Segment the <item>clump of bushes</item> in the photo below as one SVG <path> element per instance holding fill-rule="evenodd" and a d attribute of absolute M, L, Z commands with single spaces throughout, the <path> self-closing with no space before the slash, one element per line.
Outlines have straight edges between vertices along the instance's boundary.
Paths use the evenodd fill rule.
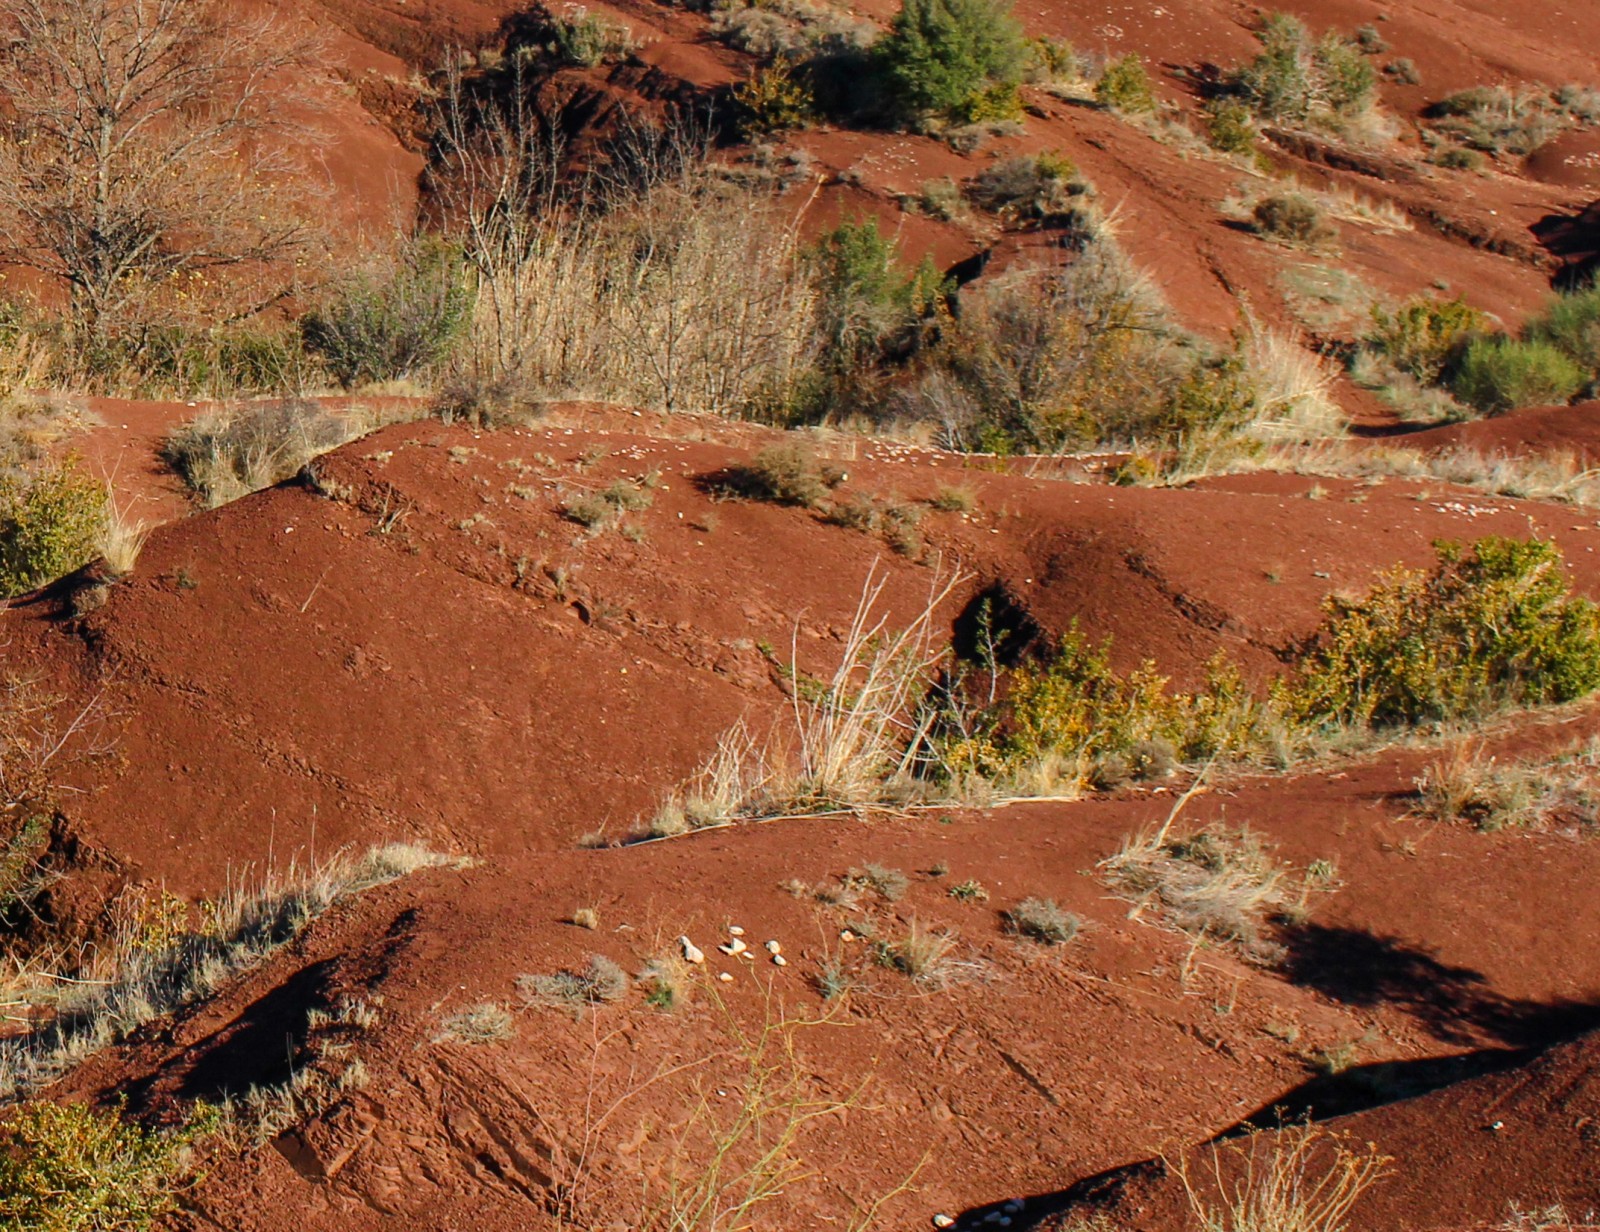
<path fill-rule="evenodd" d="M 45 462 L 30 470 L 0 470 L 0 599 L 19 595 L 74 571 L 97 556 L 109 515 L 109 498 L 106 486 L 84 474 L 71 459 Z"/>
<path fill-rule="evenodd" d="M 1079 177 L 1076 166 L 1071 159 L 1055 151 L 1047 151 L 1031 156 L 1020 156 L 998 161 L 980 173 L 966 194 L 980 208 L 1016 218 L 1046 221 L 1063 216 L 1073 209 L 1077 200 L 1090 192 L 1089 185 Z"/>
<path fill-rule="evenodd" d="M 1429 107 L 1425 113 L 1435 132 L 1468 148 L 1491 154 L 1525 155 L 1548 142 L 1571 123 L 1571 117 L 1547 88 L 1535 86 L 1513 88 L 1504 86 L 1479 87 L 1456 92 Z"/>
<path fill-rule="evenodd" d="M 963 122 L 1006 118 L 1019 112 L 1016 91 L 1026 63 L 1027 46 L 1019 24 L 1006 6 L 994 0 L 904 0 L 887 36 L 876 45 L 876 61 L 902 118 L 937 116 Z"/>
<path fill-rule="evenodd" d="M 447 245 L 427 240 L 408 246 L 391 268 L 353 279 L 326 303 L 300 320 L 306 349 L 321 357 L 331 375 L 345 387 L 408 377 L 445 359 L 465 328 L 473 301 L 458 253 Z"/>
<path fill-rule="evenodd" d="M 1307 247 L 1319 247 L 1332 241 L 1336 234 L 1315 202 L 1301 194 L 1289 192 L 1269 195 L 1256 203 L 1252 211 L 1253 225 L 1258 233 L 1289 244 Z"/>
<path fill-rule="evenodd" d="M 1525 333 L 1528 340 L 1553 345 L 1574 362 L 1586 375 L 1586 391 L 1593 394 L 1600 385 L 1600 283 L 1583 289 L 1555 296 L 1527 325 Z"/>
<path fill-rule="evenodd" d="M 722 486 L 730 495 L 781 504 L 817 508 L 824 504 L 830 491 L 843 481 L 844 476 L 835 469 L 821 464 L 812 451 L 799 444 L 768 446 L 756 454 L 749 465 L 726 472 L 722 479 Z"/>
<path fill-rule="evenodd" d="M 630 28 L 608 21 L 592 13 L 583 5 L 567 4 L 559 14 L 543 13 L 543 33 L 545 40 L 545 50 L 562 64 L 579 67 L 593 68 L 607 62 L 626 58 L 638 45 Z"/>
<path fill-rule="evenodd" d="M 40 1102 L 13 1109 L 0 1124 L 0 1229 L 48 1232 L 95 1232 L 114 1229 L 141 1232 L 177 1208 L 176 1191 L 189 1168 L 191 1144 L 210 1124 L 203 1118 L 177 1133 L 156 1133 L 128 1123 L 116 1112 L 101 1112 L 85 1105 Z"/>
<path fill-rule="evenodd" d="M 1520 338 L 1490 331 L 1486 315 L 1459 299 L 1445 301 L 1423 296 L 1413 297 L 1392 313 L 1380 308 L 1373 311 L 1374 326 L 1364 341 L 1362 356 L 1372 361 L 1356 373 L 1364 383 L 1377 385 L 1396 372 L 1423 386 L 1445 389 L 1460 405 L 1491 416 L 1525 406 L 1562 403 L 1600 388 L 1600 290 L 1590 289 L 1555 296 L 1526 326 Z"/>
<path fill-rule="evenodd" d="M 949 686 L 927 761 L 935 773 L 957 783 L 986 782 L 1024 793 L 1086 785 L 1113 787 L 1130 779 L 1161 776 L 1174 764 L 1218 757 L 1280 761 L 1295 756 L 1325 732 L 1481 717 L 1503 707 L 1572 701 L 1600 688 L 1600 614 L 1590 601 L 1572 595 L 1553 544 L 1488 537 L 1466 548 L 1441 542 L 1434 569 L 1393 571 L 1361 599 L 1329 598 L 1321 626 L 1304 646 L 1298 670 L 1263 693 L 1249 687 L 1235 663 L 1220 656 L 1210 664 L 1203 684 L 1192 692 L 1174 691 L 1151 661 L 1123 674 L 1111 666 L 1110 643 L 1093 644 L 1074 626 L 1048 654 L 1007 671 L 989 664 Z"/>
<path fill-rule="evenodd" d="M 1392 313 L 1379 306 L 1372 309 L 1373 328 L 1365 340 L 1367 346 L 1380 354 L 1397 369 L 1426 384 L 1437 384 L 1452 370 L 1470 341 L 1488 330 L 1487 315 L 1458 298 L 1442 300 L 1429 296 L 1413 296 Z"/>
<path fill-rule="evenodd" d="M 1546 341 L 1525 341 L 1501 335 L 1473 339 L 1465 348 L 1451 381 L 1451 390 L 1458 399 L 1487 415 L 1498 415 L 1519 407 L 1567 402 L 1587 384 L 1589 379 L 1582 369 L 1558 347 Z"/>
<path fill-rule="evenodd" d="M 1339 131 L 1373 107 L 1377 75 L 1360 47 L 1332 31 L 1315 40 L 1302 20 L 1283 13 L 1268 14 L 1257 33 L 1263 49 L 1254 61 L 1231 72 L 1226 89 L 1262 118 L 1279 124 L 1316 126 Z"/>
<path fill-rule="evenodd" d="M 1146 114 L 1156 110 L 1157 103 L 1150 79 L 1142 60 L 1137 54 L 1129 53 L 1107 65 L 1094 87 L 1094 97 L 1101 105 L 1116 111 L 1132 114 Z"/>
<path fill-rule="evenodd" d="M 1433 570 L 1396 570 L 1360 600 L 1329 598 L 1322 627 L 1308 649 L 1290 695 L 1295 713 L 1309 725 L 1392 725 L 1477 717 L 1508 705 L 1536 705 L 1576 700 L 1600 686 L 1600 615 L 1593 602 L 1571 595 L 1558 548 L 1548 542 L 1490 537 L 1467 547 L 1441 542 Z"/>

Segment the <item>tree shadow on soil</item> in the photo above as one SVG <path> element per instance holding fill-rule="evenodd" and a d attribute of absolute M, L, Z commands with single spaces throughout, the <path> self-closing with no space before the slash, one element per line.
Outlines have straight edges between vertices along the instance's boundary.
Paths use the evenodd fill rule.
<path fill-rule="evenodd" d="M 1283 938 L 1289 951 L 1282 973 L 1293 983 L 1348 1006 L 1367 1009 L 1389 1006 L 1411 1014 L 1442 1042 L 1471 1048 L 1455 1056 L 1375 1063 L 1315 1077 L 1287 1091 L 1214 1138 L 1213 1142 L 1297 1122 L 1325 1119 L 1371 1109 L 1525 1064 L 1545 1049 L 1600 1027 L 1600 999 L 1536 1001 L 1508 997 L 1494 991 L 1481 971 L 1445 963 L 1422 948 L 1357 929 L 1312 924 L 1291 930 Z M 1059 1191 L 1003 1199 L 966 1209 L 957 1217 L 956 1230 L 991 1228 L 1001 1216 L 1018 1232 L 1073 1208 L 1091 1212 L 1113 1201 L 1131 1180 L 1161 1176 L 1166 1166 L 1157 1158 L 1088 1176 Z"/>
<path fill-rule="evenodd" d="M 1283 939 L 1288 951 L 1283 970 L 1289 980 L 1342 1004 L 1367 1010 L 1389 1005 L 1410 1014 L 1444 1042 L 1466 1046 L 1496 1043 L 1514 1048 L 1542 1047 L 1600 1026 L 1600 999 L 1537 1001 L 1508 997 L 1493 990 L 1482 972 L 1445 963 L 1427 951 L 1392 937 L 1383 937 L 1358 929 L 1311 924 L 1291 930 Z"/>

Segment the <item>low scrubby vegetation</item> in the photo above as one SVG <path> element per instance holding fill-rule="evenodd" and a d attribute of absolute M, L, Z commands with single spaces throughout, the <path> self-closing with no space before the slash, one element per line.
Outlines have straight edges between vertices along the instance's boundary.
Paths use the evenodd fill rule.
<path fill-rule="evenodd" d="M 1245 105 L 1251 113 L 1269 123 L 1290 127 L 1308 127 L 1340 133 L 1356 131 L 1374 107 L 1377 75 L 1360 44 L 1330 30 L 1317 39 L 1299 18 L 1281 12 L 1265 15 L 1256 33 L 1263 49 L 1253 61 L 1232 71 L 1224 78 L 1223 93 Z"/>
<path fill-rule="evenodd" d="M 1430 134 L 1437 147 L 1436 157 L 1452 149 L 1464 149 L 1491 155 L 1528 155 L 1570 127 L 1600 124 L 1600 91 L 1571 84 L 1555 89 L 1539 85 L 1477 86 L 1451 94 L 1428 107 L 1426 115 L 1431 122 Z"/>
<path fill-rule="evenodd" d="M 1243 958 L 1268 966 L 1282 959 L 1284 949 L 1269 935 L 1269 925 L 1304 902 L 1304 886 L 1296 899 L 1294 877 L 1271 857 L 1260 836 L 1247 829 L 1209 828 L 1178 838 L 1167 826 L 1130 837 L 1115 854 L 1100 863 L 1100 874 L 1110 888 L 1135 904 L 1135 911 L 1152 910 L 1173 927 L 1199 939 L 1235 947 Z"/>
<path fill-rule="evenodd" d="M 931 612 L 893 636 L 873 607 L 880 588 L 866 592 L 840 667 L 830 681 L 813 680 L 791 667 L 797 729 L 792 747 L 778 732 L 759 743 L 742 724 L 728 733 L 702 771 L 669 799 L 648 828 L 657 837 L 756 818 L 912 804 L 931 800 L 1066 795 L 1166 777 L 1180 764 L 1247 762 L 1282 766 L 1337 743 L 1369 741 L 1429 724 L 1476 721 L 1503 709 L 1573 701 L 1600 688 L 1600 613 L 1592 602 L 1571 594 L 1558 551 L 1546 542 L 1488 538 L 1468 546 L 1440 543 L 1432 569 L 1393 569 L 1361 597 L 1329 596 L 1321 624 L 1299 649 L 1296 669 L 1264 688 L 1252 684 L 1225 655 L 1213 660 L 1202 683 L 1191 691 L 1174 690 L 1152 661 L 1124 673 L 1113 666 L 1109 642 L 1094 643 L 1075 627 L 1053 646 L 1003 667 L 997 637 L 983 642 L 975 661 L 953 661 L 928 639 Z"/>
<path fill-rule="evenodd" d="M 15 596 L 70 573 L 100 555 L 111 516 L 107 485 L 92 479 L 71 459 L 46 461 L 31 467 L 0 465 L 0 599 Z"/>
<path fill-rule="evenodd" d="M 1600 746 L 1593 739 L 1549 759 L 1513 759 L 1503 762 L 1464 741 L 1430 765 L 1416 781 L 1420 813 L 1440 822 L 1465 821 L 1485 832 L 1509 828 L 1548 829 L 1567 826 L 1590 832 L 1600 821 Z"/>
<path fill-rule="evenodd" d="M 1502 414 L 1521 407 L 1562 403 L 1600 388 L 1600 292 L 1592 288 L 1554 295 L 1517 337 L 1495 331 L 1484 313 L 1459 299 L 1443 300 L 1424 295 L 1412 297 L 1392 311 L 1375 306 L 1372 326 L 1356 356 L 1352 371 L 1361 382 L 1380 391 L 1401 409 L 1429 418 Z"/>
<path fill-rule="evenodd" d="M 152 1131 L 126 1121 L 118 1110 L 100 1111 L 86 1105 L 42 1102 L 12 1108 L 0 1122 L 0 1228 L 8 1232 L 141 1232 L 177 1208 L 179 1187 L 195 1170 L 191 1147 L 215 1119 L 202 1116 L 178 1130 Z"/>
<path fill-rule="evenodd" d="M 145 1024 L 209 994 L 238 973 L 254 967 L 299 935 L 316 917 L 344 898 L 425 868 L 457 862 L 413 845 L 393 844 L 358 855 L 341 855 L 319 866 L 269 876 L 258 886 L 237 885 L 198 912 L 194 923 L 188 903 L 169 896 L 150 909 L 124 917 L 109 944 L 85 952 L 80 966 L 34 986 L 10 988 L 13 1000 L 51 1014 L 42 1024 L 0 1041 L 0 1098 L 23 1096 L 60 1076 L 66 1069 Z"/>

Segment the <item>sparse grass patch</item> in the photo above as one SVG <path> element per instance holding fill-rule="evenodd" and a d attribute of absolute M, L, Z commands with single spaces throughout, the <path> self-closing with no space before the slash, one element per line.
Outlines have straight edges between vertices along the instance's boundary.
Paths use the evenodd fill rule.
<path fill-rule="evenodd" d="M 358 855 L 342 853 L 322 864 L 269 876 L 255 888 L 238 882 L 205 908 L 202 928 L 188 925 L 186 903 L 182 915 L 164 919 L 153 934 L 148 919 L 136 916 L 127 920 L 111 943 L 41 1003 L 55 1008 L 55 1018 L 27 1032 L 0 1040 L 0 1097 L 24 1094 L 55 1079 L 73 1065 L 156 1018 L 211 994 L 234 976 L 257 965 L 301 933 L 318 916 L 342 899 L 424 868 L 461 862 L 412 845 L 392 844 Z"/>
<path fill-rule="evenodd" d="M 988 900 L 990 896 L 988 892 L 981 883 L 974 879 L 969 879 L 951 886 L 948 892 L 949 896 L 961 902 L 983 902 Z"/>
<path fill-rule="evenodd" d="M 566 517 L 596 533 L 621 526 L 625 514 L 650 508 L 655 497 L 644 485 L 624 480 L 619 480 L 602 491 L 576 494 L 563 501 L 562 510 Z"/>
<path fill-rule="evenodd" d="M 869 863 L 862 868 L 852 868 L 846 875 L 846 880 L 873 891 L 886 901 L 895 902 L 903 898 L 910 885 L 909 879 L 903 871 L 878 864 Z"/>
<path fill-rule="evenodd" d="M 1426 113 L 1435 131 L 1469 148 L 1492 154 L 1526 155 L 1556 137 L 1573 119 L 1546 86 L 1512 86 L 1474 87 L 1452 94 L 1429 107 Z"/>
<path fill-rule="evenodd" d="M 1502 763 L 1463 742 L 1431 764 L 1416 781 L 1421 814 L 1441 822 L 1467 821 L 1480 831 L 1490 832 L 1510 827 L 1540 829 L 1569 825 L 1591 831 L 1600 821 L 1600 743 L 1593 740 L 1548 760 L 1525 760 Z"/>
<path fill-rule="evenodd" d="M 619 1001 L 628 993 L 630 981 L 623 968 L 604 955 L 592 955 L 586 968 L 582 972 L 564 971 L 549 975 L 526 975 L 518 977 L 516 984 L 528 1005 L 566 1008 L 580 1013 L 587 1007 Z"/>
<path fill-rule="evenodd" d="M 1067 944 L 1076 937 L 1082 926 L 1081 918 L 1061 909 L 1053 900 L 1030 897 L 1021 901 L 1005 913 L 1005 921 L 1008 929 L 1017 936 L 1045 945 Z"/>
<path fill-rule="evenodd" d="M 972 488 L 958 486 L 942 486 L 929 503 L 936 511 L 967 513 L 975 507 L 977 495 Z"/>
<path fill-rule="evenodd" d="M 1289 1126 L 1269 1133 L 1255 1133 L 1206 1148 L 1210 1153 L 1210 1176 L 1200 1177 L 1187 1160 L 1175 1165 L 1201 1232 L 1344 1232 L 1362 1195 L 1386 1174 L 1390 1160 L 1369 1143 L 1358 1145 L 1309 1123 Z M 1225 1177 L 1223 1159 L 1229 1155 L 1243 1164 L 1227 1166 Z"/>
<path fill-rule="evenodd" d="M 904 974 L 914 982 L 930 988 L 944 987 L 951 981 L 958 968 L 952 957 L 957 942 L 953 934 L 927 928 L 913 917 L 905 935 L 897 941 L 879 939 L 872 942 L 875 959 L 881 965 Z"/>
<path fill-rule="evenodd" d="M 692 969 L 677 952 L 669 951 L 649 960 L 638 977 L 646 985 L 645 1000 L 650 1006 L 669 1011 L 685 1005 L 692 994 Z"/>

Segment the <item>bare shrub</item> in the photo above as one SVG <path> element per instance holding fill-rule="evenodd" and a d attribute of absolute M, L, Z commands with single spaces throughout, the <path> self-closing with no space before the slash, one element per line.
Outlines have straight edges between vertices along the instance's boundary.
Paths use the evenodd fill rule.
<path fill-rule="evenodd" d="M 307 206 L 307 177 L 286 151 L 290 121 L 276 82 L 284 75 L 320 73 L 315 48 L 269 16 L 243 16 L 218 0 L 148 3 L 129 0 L 6 0 L 0 7 L 0 66 L 7 106 L 7 140 L 0 142 L 0 260 L 36 271 L 66 294 L 79 351 L 92 368 L 115 356 L 113 343 L 139 345 L 138 332 L 178 321 L 208 325 L 224 316 L 249 315 L 282 297 L 297 275 L 290 258 L 307 250 L 318 211 Z"/>
<path fill-rule="evenodd" d="M 1209 1176 L 1201 1177 L 1187 1160 L 1176 1165 L 1193 1213 L 1204 1232 L 1343 1232 L 1349 1225 L 1349 1216 L 1365 1192 L 1386 1174 L 1390 1160 L 1369 1143 L 1358 1145 L 1313 1125 L 1296 1125 L 1270 1133 L 1253 1134 L 1211 1147 Z"/>
<path fill-rule="evenodd" d="M 1569 117 L 1548 88 L 1540 86 L 1475 87 L 1455 93 L 1431 106 L 1426 113 L 1437 130 L 1471 148 L 1491 153 L 1526 155 L 1552 139 L 1571 123 Z"/>

